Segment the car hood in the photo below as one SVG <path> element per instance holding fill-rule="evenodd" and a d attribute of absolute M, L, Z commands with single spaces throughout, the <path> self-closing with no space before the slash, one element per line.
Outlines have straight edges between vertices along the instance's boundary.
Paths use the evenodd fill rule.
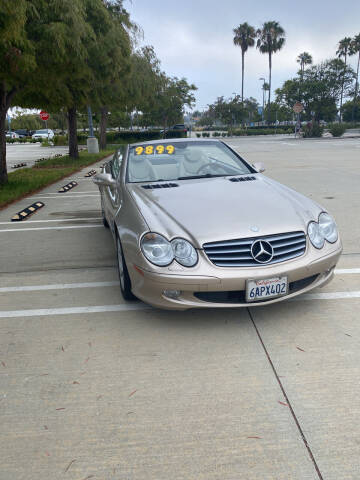
<path fill-rule="evenodd" d="M 153 189 L 144 189 L 140 184 L 127 184 L 130 194 L 136 203 L 150 230 L 164 235 L 169 239 L 180 236 L 188 239 L 198 248 L 202 248 L 203 243 L 238 238 L 260 236 L 295 231 L 306 231 L 308 222 L 317 218 L 322 208 L 311 200 L 279 183 L 260 174 L 256 174 L 253 181 L 231 182 L 228 177 L 211 178 L 176 181 L 178 187 Z"/>

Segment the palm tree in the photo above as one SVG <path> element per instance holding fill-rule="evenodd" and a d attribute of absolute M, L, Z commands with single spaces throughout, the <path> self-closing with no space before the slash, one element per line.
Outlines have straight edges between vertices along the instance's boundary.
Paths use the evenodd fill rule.
<path fill-rule="evenodd" d="M 354 100 L 354 104 L 356 101 L 358 92 L 359 84 L 359 75 L 360 55 L 360 33 L 354 37 L 351 43 L 351 47 L 353 55 L 354 54 L 358 54 L 357 66 L 356 77 L 355 89 Z"/>
<path fill-rule="evenodd" d="M 255 39 L 256 35 L 255 28 L 251 26 L 246 22 L 239 25 L 237 28 L 233 29 L 234 37 L 233 39 L 234 45 L 241 47 L 242 57 L 242 85 L 241 92 L 242 104 L 244 100 L 244 66 L 245 54 L 249 47 L 253 47 L 255 43 Z"/>
<path fill-rule="evenodd" d="M 301 76 L 301 80 L 303 80 L 303 76 L 305 68 L 305 65 L 309 65 L 313 63 L 313 59 L 311 55 L 307 52 L 302 52 L 304 53 L 300 53 L 297 58 L 297 62 L 300 64 Z"/>
<path fill-rule="evenodd" d="M 342 106 L 343 100 L 344 82 L 346 70 L 347 62 L 347 56 L 352 54 L 352 39 L 349 37 L 344 37 L 343 39 L 339 41 L 338 48 L 337 52 L 336 53 L 339 58 L 344 57 L 344 61 L 343 78 L 341 91 L 340 102 L 340 121 L 342 121 Z"/>
<path fill-rule="evenodd" d="M 264 23 L 261 29 L 257 30 L 256 34 L 258 38 L 256 47 L 264 54 L 268 54 L 269 68 L 269 91 L 268 102 L 269 108 L 268 117 L 270 120 L 271 84 L 272 62 L 272 54 L 280 50 L 283 46 L 285 42 L 285 32 L 278 22 L 274 21 L 270 21 Z"/>

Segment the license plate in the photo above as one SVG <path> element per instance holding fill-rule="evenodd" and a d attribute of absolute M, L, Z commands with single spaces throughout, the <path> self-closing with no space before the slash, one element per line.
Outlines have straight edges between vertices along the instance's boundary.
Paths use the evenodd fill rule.
<path fill-rule="evenodd" d="M 246 302 L 252 302 L 285 295 L 288 293 L 288 280 L 286 275 L 281 277 L 276 277 L 264 279 L 252 280 L 248 280 L 246 286 Z"/>

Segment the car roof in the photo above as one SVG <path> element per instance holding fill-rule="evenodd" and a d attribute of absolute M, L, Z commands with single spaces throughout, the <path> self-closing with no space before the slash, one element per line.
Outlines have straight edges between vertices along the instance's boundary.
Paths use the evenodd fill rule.
<path fill-rule="evenodd" d="M 220 143 L 218 142 L 223 143 L 222 141 L 218 139 L 204 138 L 199 139 L 197 138 L 176 138 L 172 139 L 164 139 L 147 141 L 130 144 L 130 146 L 144 145 L 149 144 L 163 144 L 185 142 L 194 143 L 209 142 Z"/>

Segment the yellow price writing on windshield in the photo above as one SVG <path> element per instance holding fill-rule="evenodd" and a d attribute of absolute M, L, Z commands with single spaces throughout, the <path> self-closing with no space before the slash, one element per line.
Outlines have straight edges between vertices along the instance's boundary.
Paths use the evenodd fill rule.
<path fill-rule="evenodd" d="M 155 146 L 153 145 L 139 146 L 135 148 L 135 154 L 138 155 L 143 155 L 141 154 L 150 155 L 155 153 L 158 154 L 162 154 L 166 153 L 170 155 L 174 154 L 175 150 L 175 149 L 174 145 L 164 145 L 160 144 Z"/>
<path fill-rule="evenodd" d="M 163 154 L 165 149 L 163 145 L 157 145 L 156 148 L 156 153 L 161 154 Z"/>

